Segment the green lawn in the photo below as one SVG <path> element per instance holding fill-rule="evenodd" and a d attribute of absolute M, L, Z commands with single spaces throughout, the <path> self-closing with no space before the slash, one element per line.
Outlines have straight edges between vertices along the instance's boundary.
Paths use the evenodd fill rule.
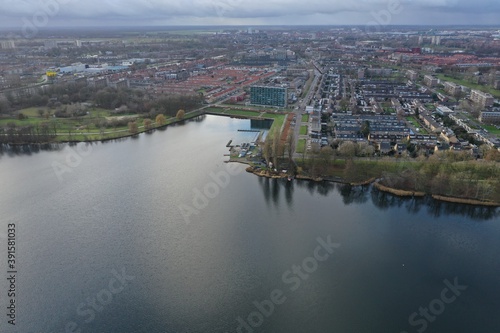
<path fill-rule="evenodd" d="M 301 122 L 308 122 L 309 118 L 309 115 L 307 114 L 303 114 L 301 120 Z"/>
<path fill-rule="evenodd" d="M 240 110 L 232 109 L 218 108 L 213 107 L 205 109 L 206 112 L 210 112 L 223 114 L 230 115 L 240 116 L 257 117 L 259 116 L 261 112 L 259 111 Z"/>
<path fill-rule="evenodd" d="M 219 107 L 208 107 L 210 108 L 206 108 L 205 111 L 208 112 L 219 113 L 223 113 L 224 109 Z"/>
<path fill-rule="evenodd" d="M 302 126 L 301 125 L 300 131 L 300 135 L 307 135 L 308 130 L 308 126 L 306 125 Z"/>
<path fill-rule="evenodd" d="M 500 136 L 500 129 L 498 129 L 493 125 L 483 125 L 484 128 L 490 133 L 495 135 Z"/>
<path fill-rule="evenodd" d="M 267 114 L 264 114 L 264 118 L 270 118 L 274 119 L 273 123 L 269 131 L 270 134 L 279 133 L 284 122 L 286 118 L 286 116 L 287 115 L 265 113 Z"/>
<path fill-rule="evenodd" d="M 418 128 L 422 126 L 418 123 L 418 122 L 415 117 L 406 117 L 406 120 L 412 124 L 416 127 Z"/>
<path fill-rule="evenodd" d="M 224 114 L 241 116 L 256 117 L 260 116 L 260 112 L 247 111 L 241 110 L 235 110 L 231 109 L 224 112 Z"/>
<path fill-rule="evenodd" d="M 13 118 L 7 118 L 5 119 L 0 119 L 0 126 L 5 126 L 10 123 L 13 123 L 17 125 L 17 126 L 21 126 L 32 125 L 36 124 L 40 122 L 40 119 L 35 118 L 31 118 L 20 120 Z"/>
<path fill-rule="evenodd" d="M 44 112 L 49 109 L 46 107 L 32 107 L 30 108 L 22 109 L 15 112 L 17 114 L 22 114 L 29 117 L 35 117 L 40 118 L 40 116 L 38 110 L 43 110 Z"/>
<path fill-rule="evenodd" d="M 304 153 L 305 149 L 306 141 L 306 139 L 299 139 L 298 142 L 296 149 L 296 152 L 299 153 Z"/>
<path fill-rule="evenodd" d="M 428 134 L 428 131 L 424 128 L 422 126 L 415 117 L 406 117 L 405 119 L 412 124 L 415 128 L 419 128 L 419 132 L 417 133 L 424 134 Z"/>

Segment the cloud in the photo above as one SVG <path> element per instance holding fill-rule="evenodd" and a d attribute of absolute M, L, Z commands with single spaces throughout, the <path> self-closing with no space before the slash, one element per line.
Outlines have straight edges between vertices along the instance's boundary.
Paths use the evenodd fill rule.
<path fill-rule="evenodd" d="M 369 19 L 372 12 L 386 9 L 389 2 L 398 0 L 309 0 L 300 2 L 288 0 L 146 0 L 142 1 L 130 0 L 0 0 L 0 25 L 9 25 L 25 17 L 29 18 L 49 4 L 55 2 L 59 4 L 57 15 L 50 19 L 52 23 L 71 25 L 80 22 L 99 25 L 125 24 L 136 25 L 161 24 L 233 24 L 251 22 L 290 24 L 296 24 L 298 18 L 299 22 L 323 24 L 335 23 L 342 24 L 365 24 Z M 449 23 L 453 23 L 453 15 L 461 18 L 460 24 L 486 23 L 480 19 L 481 14 L 491 18 L 492 13 L 500 13 L 500 2 L 496 0 L 480 0 L 476 1 L 464 0 L 399 0 L 404 11 L 394 19 L 394 23 L 428 24 L 444 22 L 429 22 L 429 17 L 442 15 Z M 468 21 L 463 21 L 464 14 L 473 14 Z M 320 16 L 324 21 L 313 21 Z"/>

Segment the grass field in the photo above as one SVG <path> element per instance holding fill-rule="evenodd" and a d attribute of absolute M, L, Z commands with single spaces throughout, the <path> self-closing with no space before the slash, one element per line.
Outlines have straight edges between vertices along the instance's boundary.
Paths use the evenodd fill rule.
<path fill-rule="evenodd" d="M 500 136 L 500 129 L 498 129 L 493 125 L 483 125 L 484 128 L 490 133 L 495 135 Z"/>
<path fill-rule="evenodd" d="M 277 133 L 280 131 L 283 124 L 286 118 L 286 115 L 269 113 L 265 113 L 263 117 L 266 118 L 270 118 L 274 119 L 273 123 L 269 132 L 270 133 Z"/>
<path fill-rule="evenodd" d="M 301 120 L 301 122 L 308 122 L 309 118 L 309 115 L 307 114 L 303 114 Z"/>
<path fill-rule="evenodd" d="M 308 129 L 309 128 L 305 125 L 303 126 L 301 126 L 300 131 L 300 135 L 307 135 Z"/>
<path fill-rule="evenodd" d="M 305 149 L 306 141 L 306 139 L 302 139 L 298 140 L 298 143 L 296 148 L 296 152 L 299 153 L 304 153 Z"/>
<path fill-rule="evenodd" d="M 224 111 L 224 114 L 239 116 L 258 117 L 260 114 L 260 112 L 247 111 L 241 110 L 226 110 L 228 111 Z"/>
<path fill-rule="evenodd" d="M 214 107 L 210 107 L 212 108 L 206 108 L 205 111 L 210 112 L 223 114 L 227 115 L 244 116 L 253 117 L 257 117 L 263 112 L 259 111 L 240 110 L 234 109 L 220 108 Z"/>
<path fill-rule="evenodd" d="M 39 110 L 54 112 L 46 107 L 37 107 L 19 110 L 15 112 L 16 118 L 12 117 L 8 118 L 0 118 L 0 127 L 4 127 L 11 123 L 15 124 L 17 127 L 30 126 L 35 126 L 43 124 L 47 124 L 51 129 L 55 127 L 57 134 L 53 141 L 79 141 L 100 140 L 118 138 L 131 135 L 128 126 L 109 126 L 100 127 L 102 123 L 106 124 L 106 118 L 115 117 L 110 110 L 99 108 L 92 108 L 88 110 L 89 114 L 84 116 L 71 118 L 54 118 L 52 114 L 47 118 L 44 116 L 40 116 Z M 138 124 L 138 133 L 144 132 L 144 119 L 139 115 L 133 114 L 131 115 L 121 115 L 117 117 L 130 117 Z M 199 116 L 203 111 L 187 112 L 184 119 L 188 119 Z M 174 117 L 167 117 L 165 125 L 171 124 L 179 121 Z M 16 117 L 21 114 L 29 118 L 20 120 Z M 152 118 L 152 129 L 157 127 Z"/>

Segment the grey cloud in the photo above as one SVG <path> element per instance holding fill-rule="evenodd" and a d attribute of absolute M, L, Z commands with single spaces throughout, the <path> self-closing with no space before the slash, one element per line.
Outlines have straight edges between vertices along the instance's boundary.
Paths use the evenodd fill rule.
<path fill-rule="evenodd" d="M 208 22 L 212 19 L 222 24 L 225 18 L 232 23 L 236 19 L 260 19 L 264 22 L 274 19 L 281 19 L 293 17 L 313 17 L 318 15 L 336 17 L 342 16 L 354 18 L 353 24 L 363 24 L 372 12 L 386 9 L 389 2 L 394 0 L 311 0 L 298 2 L 289 0 L 146 0 L 142 1 L 130 0 L 0 0 L 0 22 L 12 22 L 13 20 L 31 16 L 43 8 L 44 4 L 52 2 L 60 2 L 58 13 L 54 16 L 53 21 L 70 23 L 74 20 L 95 20 L 97 24 L 107 24 L 102 20 L 111 21 L 128 21 L 146 24 L 154 22 L 183 22 L 187 24 L 194 22 Z M 476 15 L 470 20 L 476 20 L 478 15 L 484 14 L 489 16 L 493 13 L 500 13 L 500 2 L 496 0 L 479 0 L 474 2 L 467 0 L 400 0 L 403 10 L 399 18 L 419 19 L 415 15 L 422 15 L 420 19 L 422 23 L 427 23 L 425 13 L 441 13 L 450 20 L 450 13 L 459 15 L 470 13 Z"/>

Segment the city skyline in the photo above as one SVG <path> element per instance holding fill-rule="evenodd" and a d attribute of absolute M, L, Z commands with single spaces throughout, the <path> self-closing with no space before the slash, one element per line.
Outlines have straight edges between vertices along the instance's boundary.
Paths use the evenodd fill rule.
<path fill-rule="evenodd" d="M 19 29 L 31 24 L 39 28 L 63 27 L 108 26 L 171 26 L 194 25 L 373 25 L 494 25 L 498 24 L 498 14 L 500 10 L 500 3 L 492 0 L 482 0 L 473 3 L 462 0 L 368 0 L 353 2 L 342 0 L 329 1 L 319 0 L 297 3 L 287 0 L 255 1 L 249 2 L 241 0 L 211 0 L 168 1 L 150 0 L 138 2 L 122 0 L 88 1 L 84 2 L 73 0 L 23 1 L 1 0 L 0 5 L 2 9 L 0 28 Z"/>

